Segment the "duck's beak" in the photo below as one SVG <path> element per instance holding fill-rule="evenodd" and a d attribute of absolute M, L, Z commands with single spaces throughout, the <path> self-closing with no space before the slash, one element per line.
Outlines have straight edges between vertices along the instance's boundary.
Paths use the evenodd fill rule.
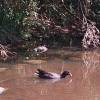
<path fill-rule="evenodd" d="M 70 73 L 69 74 L 72 78 L 72 74 Z"/>

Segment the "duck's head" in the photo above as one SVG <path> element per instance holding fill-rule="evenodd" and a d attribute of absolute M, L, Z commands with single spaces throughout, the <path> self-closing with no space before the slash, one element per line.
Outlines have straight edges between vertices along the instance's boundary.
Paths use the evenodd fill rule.
<path fill-rule="evenodd" d="M 72 74 L 70 73 L 71 72 L 65 71 L 61 74 L 61 78 L 64 78 L 68 75 L 72 76 Z"/>

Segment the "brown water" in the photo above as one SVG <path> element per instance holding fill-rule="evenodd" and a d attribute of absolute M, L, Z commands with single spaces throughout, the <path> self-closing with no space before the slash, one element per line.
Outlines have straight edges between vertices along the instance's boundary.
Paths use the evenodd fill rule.
<path fill-rule="evenodd" d="M 8 89 L 6 92 L 0 95 L 0 100 L 100 100 L 100 52 L 98 51 L 83 51 L 85 52 L 79 51 L 75 51 L 69 52 L 62 50 L 64 51 L 57 50 L 55 56 L 53 56 L 51 52 L 49 55 L 49 58 L 48 58 L 44 60 L 28 60 L 21 62 L 20 62 L 13 64 L 0 64 L 0 86 Z M 71 77 L 67 77 L 64 79 L 59 80 L 61 81 L 53 80 L 46 80 L 35 78 L 33 76 L 34 71 L 35 72 L 37 68 L 41 68 L 48 71 L 60 73 L 63 70 L 67 70 L 71 72 L 73 76 Z M 41 57 L 40 57 L 40 58 L 44 59 Z"/>

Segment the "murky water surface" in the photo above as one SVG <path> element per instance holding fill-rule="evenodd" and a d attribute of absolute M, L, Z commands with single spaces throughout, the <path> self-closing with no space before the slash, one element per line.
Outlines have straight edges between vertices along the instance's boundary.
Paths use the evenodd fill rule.
<path fill-rule="evenodd" d="M 34 59 L 30 60 L 24 60 L 23 62 L 19 62 L 11 64 L 6 63 L 8 64 L 1 63 L 0 66 L 0 87 L 8 88 L 8 90 L 2 94 L 0 96 L 0 100 L 100 100 L 100 54 L 99 50 L 95 51 L 76 51 L 58 50 L 52 51 L 54 52 L 51 51 L 48 56 L 44 61 L 43 58 L 43 57 L 38 58 L 38 60 Z M 58 81 L 56 80 L 46 80 L 35 78 L 33 76 L 34 71 L 35 72 L 37 68 L 41 68 L 48 71 L 59 73 L 64 70 L 67 70 L 71 72 L 73 76 L 71 77 L 67 77 Z"/>

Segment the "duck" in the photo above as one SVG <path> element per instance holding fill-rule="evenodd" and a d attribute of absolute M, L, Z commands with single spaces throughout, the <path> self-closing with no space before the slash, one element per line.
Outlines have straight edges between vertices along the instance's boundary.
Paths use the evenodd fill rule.
<path fill-rule="evenodd" d="M 36 76 L 43 79 L 60 79 L 64 78 L 69 75 L 72 76 L 72 74 L 68 71 L 64 71 L 60 74 L 52 72 L 47 72 L 41 69 L 37 69 L 37 71 L 33 74 Z"/>
<path fill-rule="evenodd" d="M 43 46 L 39 46 L 35 48 L 34 49 L 35 53 L 37 53 L 37 54 L 46 52 L 48 49 L 45 45 L 41 45 Z"/>
<path fill-rule="evenodd" d="M 0 94 L 1 94 L 7 90 L 6 88 L 0 87 Z"/>

